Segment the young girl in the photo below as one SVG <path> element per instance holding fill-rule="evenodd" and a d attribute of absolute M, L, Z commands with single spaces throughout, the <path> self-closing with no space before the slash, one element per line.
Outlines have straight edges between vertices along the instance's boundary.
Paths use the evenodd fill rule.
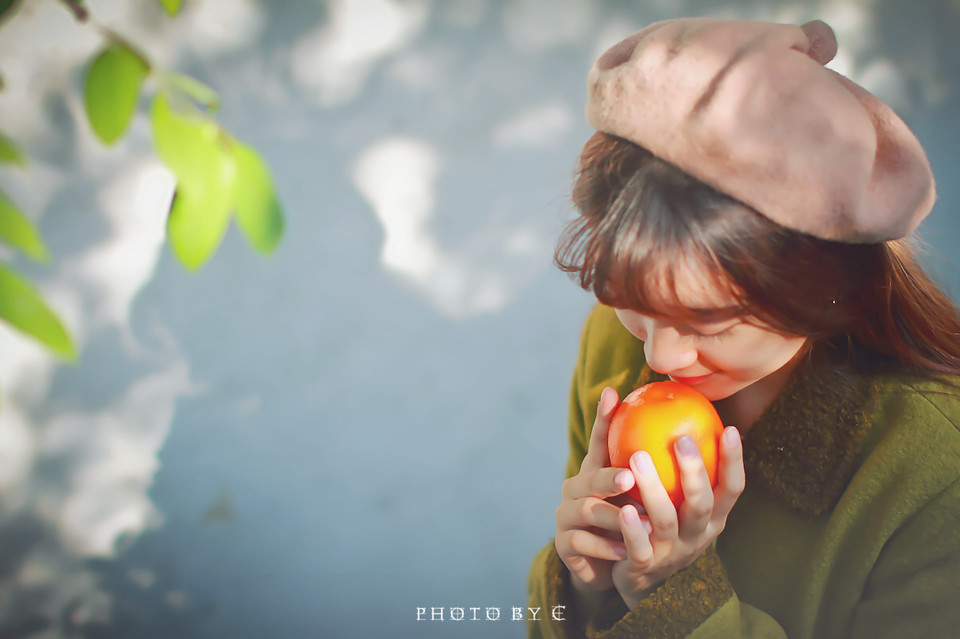
<path fill-rule="evenodd" d="M 934 205 L 933 177 L 920 145 L 901 120 L 877 98 L 823 66 L 837 51 L 832 31 L 821 22 L 797 26 L 705 19 L 681 19 L 654 24 L 604 53 L 590 73 L 587 118 L 597 131 L 582 151 L 573 199 L 579 214 L 557 246 L 557 262 L 600 300 L 585 323 L 570 396 L 570 454 L 556 514 L 557 536 L 535 559 L 529 578 L 532 637 L 673 637 L 884 638 L 960 636 L 960 311 L 912 259 L 908 237 Z M 685 500 L 676 511 L 644 451 L 633 456 L 629 469 L 610 468 L 605 434 L 620 398 L 642 383 L 669 378 L 692 386 L 711 399 L 727 427 L 722 435 L 718 484 L 712 489 L 696 446 L 688 437 L 675 442 Z M 642 504 L 623 494 L 636 484 Z"/>

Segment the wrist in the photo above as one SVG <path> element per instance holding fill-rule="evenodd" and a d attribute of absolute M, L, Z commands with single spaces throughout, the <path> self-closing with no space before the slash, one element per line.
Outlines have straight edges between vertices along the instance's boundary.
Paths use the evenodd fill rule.
<path fill-rule="evenodd" d="M 618 590 L 620 596 L 627 608 L 631 610 L 637 607 L 656 587 L 656 586 L 651 587 L 651 588 L 640 591 L 632 590 L 634 591 Z"/>
<path fill-rule="evenodd" d="M 676 572 L 646 591 L 638 590 L 631 592 L 624 589 L 626 596 L 618 589 L 619 599 L 601 606 L 591 618 L 588 627 L 588 633 L 601 634 L 617 626 L 616 636 L 661 637 L 686 637 L 734 595 L 732 586 L 727 579 L 722 563 L 713 548 L 709 547 L 701 557 L 691 565 Z"/>
<path fill-rule="evenodd" d="M 612 584 L 605 588 L 599 587 L 595 584 L 589 584 L 585 582 L 573 573 L 570 574 L 570 594 L 575 609 L 585 618 L 589 617 L 600 605 L 604 601 L 612 587 Z"/>
<path fill-rule="evenodd" d="M 679 570 L 669 574 L 650 573 L 638 575 L 631 572 L 625 564 L 618 566 L 619 570 L 615 569 L 612 575 L 614 587 L 628 609 L 634 609 L 654 592 Z"/>

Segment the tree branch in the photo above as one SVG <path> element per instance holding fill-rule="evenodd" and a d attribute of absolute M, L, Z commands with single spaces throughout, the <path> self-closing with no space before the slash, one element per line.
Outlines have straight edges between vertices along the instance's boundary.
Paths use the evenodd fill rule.
<path fill-rule="evenodd" d="M 83 23 L 87 21 L 90 16 L 89 12 L 84 3 L 84 0 L 59 0 L 73 15 L 77 21 Z"/>

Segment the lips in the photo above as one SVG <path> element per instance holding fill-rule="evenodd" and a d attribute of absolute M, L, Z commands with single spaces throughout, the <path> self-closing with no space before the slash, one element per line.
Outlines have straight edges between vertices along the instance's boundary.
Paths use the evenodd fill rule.
<path fill-rule="evenodd" d="M 688 385 L 692 385 L 697 384 L 704 381 L 713 375 L 709 373 L 704 375 L 693 377 L 680 377 L 671 375 L 670 378 L 675 381 Z"/>

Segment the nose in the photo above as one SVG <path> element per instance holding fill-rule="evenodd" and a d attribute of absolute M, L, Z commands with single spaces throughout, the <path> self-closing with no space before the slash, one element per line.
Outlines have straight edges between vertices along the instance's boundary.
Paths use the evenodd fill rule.
<path fill-rule="evenodd" d="M 644 352 L 647 362 L 651 369 L 662 374 L 669 374 L 683 370 L 694 364 L 698 358 L 698 353 L 693 341 L 687 336 L 682 335 L 673 327 L 666 326 L 656 328 L 648 333 L 644 346 Z"/>

